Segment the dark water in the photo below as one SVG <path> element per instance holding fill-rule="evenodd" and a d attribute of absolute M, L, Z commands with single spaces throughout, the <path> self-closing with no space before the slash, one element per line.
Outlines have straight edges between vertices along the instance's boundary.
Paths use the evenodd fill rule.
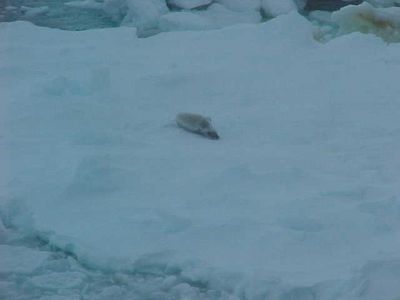
<path fill-rule="evenodd" d="M 350 4 L 357 5 L 363 2 L 363 0 L 346 0 L 348 1 L 340 0 L 308 0 L 304 9 L 307 11 L 319 10 L 330 11 L 334 11 L 340 9 L 340 8 Z"/>
<path fill-rule="evenodd" d="M 120 25 L 105 14 L 107 13 L 101 10 L 79 8 L 66 6 L 65 3 L 72 0 L 0 0 L 0 22 L 7 22 L 19 20 L 24 20 L 29 21 L 37 25 L 42 26 L 67 30 L 84 30 L 94 28 L 114 27 Z M 34 8 L 45 7 L 45 6 L 49 7 L 47 11 L 31 16 L 25 11 L 24 7 Z"/>

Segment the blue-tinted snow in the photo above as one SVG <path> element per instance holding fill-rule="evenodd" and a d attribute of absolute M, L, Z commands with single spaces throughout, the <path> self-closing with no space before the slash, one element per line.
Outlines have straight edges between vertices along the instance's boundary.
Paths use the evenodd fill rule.
<path fill-rule="evenodd" d="M 357 33 L 340 37 L 322 45 L 314 41 L 312 26 L 295 12 L 260 25 L 237 25 L 226 29 L 200 32 L 172 32 L 145 39 L 136 39 L 135 30 L 129 27 L 78 32 L 66 32 L 37 27 L 25 22 L 0 24 L 1 53 L 0 84 L 2 99 L 0 126 L 1 176 L 1 263 L 8 267 L 3 269 L 0 289 L 4 296 L 13 299 L 80 299 L 144 299 L 360 299 L 396 299 L 399 295 L 400 250 L 399 131 L 399 44 L 387 44 L 374 36 Z M 214 142 L 180 130 L 172 123 L 177 112 L 197 112 L 211 117 L 222 139 Z"/>

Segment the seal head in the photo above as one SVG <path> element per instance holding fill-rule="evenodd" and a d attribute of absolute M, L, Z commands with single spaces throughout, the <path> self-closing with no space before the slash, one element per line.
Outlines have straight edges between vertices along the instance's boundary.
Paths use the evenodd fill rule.
<path fill-rule="evenodd" d="M 208 118 L 202 119 L 199 125 L 200 129 L 199 130 L 200 134 L 201 134 L 211 139 L 219 139 L 219 136 L 211 124 L 211 120 Z"/>

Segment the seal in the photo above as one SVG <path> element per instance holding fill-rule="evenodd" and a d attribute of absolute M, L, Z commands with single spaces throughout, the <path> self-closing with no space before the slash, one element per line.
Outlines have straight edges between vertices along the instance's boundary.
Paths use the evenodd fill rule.
<path fill-rule="evenodd" d="M 211 119 L 198 114 L 188 113 L 179 113 L 176 117 L 176 122 L 178 126 L 190 132 L 196 133 L 211 139 L 219 139 L 219 136 L 216 131 L 213 127 L 211 123 Z"/>

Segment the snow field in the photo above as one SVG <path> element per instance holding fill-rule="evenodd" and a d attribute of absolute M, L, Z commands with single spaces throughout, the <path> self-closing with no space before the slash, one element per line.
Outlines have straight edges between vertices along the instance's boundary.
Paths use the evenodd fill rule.
<path fill-rule="evenodd" d="M 152 276 L 166 283 L 165 298 L 242 299 L 378 299 L 384 293 L 387 299 L 395 299 L 400 293 L 398 286 L 400 233 L 399 172 L 399 96 L 398 74 L 400 69 L 399 44 L 387 44 L 372 35 L 353 34 L 342 36 L 323 45 L 313 40 L 311 25 L 295 12 L 262 24 L 251 24 L 204 32 L 171 32 L 144 39 L 137 39 L 132 28 L 103 29 L 77 33 L 39 28 L 24 22 L 0 25 L 0 54 L 8 59 L 1 61 L 0 80 L 4 110 L 0 138 L 5 173 L 1 191 L 2 216 L 7 215 L 8 223 L 27 236 L 37 236 L 91 268 L 117 273 Z M 49 254 L 24 249 L 27 258 L 33 255 L 28 271 L 36 275 L 30 282 L 40 291 L 51 290 L 62 298 L 68 290 L 82 296 L 87 279 L 80 270 L 63 267 L 50 276 L 36 269 Z M 211 141 L 178 129 L 172 121 L 178 112 L 193 112 L 211 116 L 222 140 Z M 3 245 L 1 250 L 12 269 L 18 252 Z M 157 291 L 158 284 L 136 284 L 145 289 L 144 295 Z M 122 292 L 117 284 L 106 291 L 115 296 Z M 6 270 L 7 279 L 14 276 Z"/>

